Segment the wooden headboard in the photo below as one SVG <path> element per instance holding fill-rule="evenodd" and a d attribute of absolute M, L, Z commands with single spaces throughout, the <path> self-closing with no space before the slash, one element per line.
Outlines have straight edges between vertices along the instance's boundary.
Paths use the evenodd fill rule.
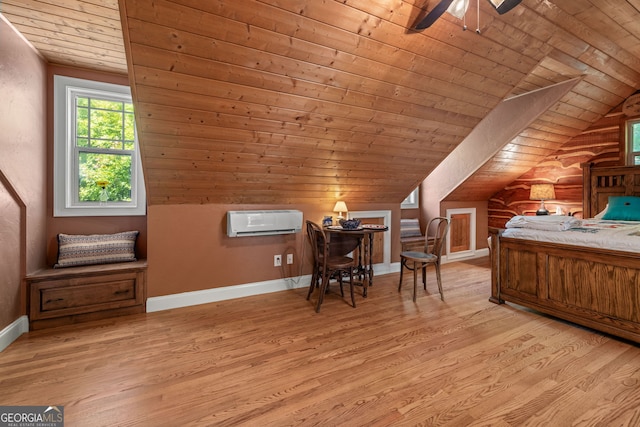
<path fill-rule="evenodd" d="M 640 166 L 628 166 L 596 167 L 591 163 L 583 164 L 583 218 L 591 218 L 603 210 L 606 206 L 610 196 L 640 196 Z"/>

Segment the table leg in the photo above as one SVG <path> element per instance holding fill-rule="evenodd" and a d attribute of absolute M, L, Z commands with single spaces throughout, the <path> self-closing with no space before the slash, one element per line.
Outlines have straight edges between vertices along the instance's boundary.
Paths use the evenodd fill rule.
<path fill-rule="evenodd" d="M 372 263 L 373 245 L 373 239 L 371 233 L 367 233 L 365 239 L 363 246 L 364 256 L 364 268 L 363 293 L 363 297 L 367 297 L 368 287 L 373 285 L 373 267 Z"/>
<path fill-rule="evenodd" d="M 369 234 L 368 237 L 369 248 L 368 252 L 369 262 L 369 286 L 373 286 L 373 279 L 374 273 L 372 260 L 373 252 L 373 234 Z"/>
<path fill-rule="evenodd" d="M 363 274 L 362 282 L 363 288 L 363 297 L 366 298 L 368 293 L 369 278 L 368 275 L 368 245 L 366 240 L 367 236 L 363 235 L 362 249 L 361 254 L 363 254 L 362 274 Z"/>
<path fill-rule="evenodd" d="M 366 254 L 363 253 L 363 248 L 365 243 L 364 239 L 365 237 L 364 235 L 359 237 L 358 250 L 358 265 L 357 270 L 358 274 L 358 278 L 362 283 L 364 288 L 364 281 L 366 278 Z M 362 293 L 366 296 L 366 292 Z"/>

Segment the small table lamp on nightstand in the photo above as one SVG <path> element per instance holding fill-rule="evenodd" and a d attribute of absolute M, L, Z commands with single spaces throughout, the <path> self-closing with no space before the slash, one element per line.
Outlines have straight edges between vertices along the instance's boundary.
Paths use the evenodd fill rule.
<path fill-rule="evenodd" d="M 344 201 L 337 201 L 333 209 L 333 211 L 338 213 L 338 218 L 337 216 L 338 221 L 341 219 L 345 219 L 342 215 L 343 212 L 347 213 L 348 211 L 346 204 Z"/>
<path fill-rule="evenodd" d="M 531 184 L 530 200 L 540 200 L 541 202 L 539 209 L 536 211 L 536 215 L 549 215 L 549 212 L 546 208 L 544 202 L 546 200 L 555 199 L 555 193 L 553 184 Z"/>

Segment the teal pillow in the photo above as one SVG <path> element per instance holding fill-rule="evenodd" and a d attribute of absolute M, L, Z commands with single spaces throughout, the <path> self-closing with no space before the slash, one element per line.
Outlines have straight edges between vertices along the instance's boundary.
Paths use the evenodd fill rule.
<path fill-rule="evenodd" d="M 617 220 L 636 221 L 640 221 L 640 197 L 628 196 L 620 196 L 618 197 L 609 197 L 608 207 L 606 212 L 602 219 L 607 220 Z"/>

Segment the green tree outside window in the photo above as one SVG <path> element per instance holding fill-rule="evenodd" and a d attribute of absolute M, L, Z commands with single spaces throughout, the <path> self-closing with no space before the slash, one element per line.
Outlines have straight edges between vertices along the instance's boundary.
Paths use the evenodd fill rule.
<path fill-rule="evenodd" d="M 135 145 L 135 128 L 133 104 L 129 102 L 125 102 L 78 96 L 76 100 L 76 159 L 79 171 L 78 180 L 78 200 L 82 202 L 102 202 L 101 195 L 108 194 L 108 202 L 131 202 L 132 164 L 132 158 Z"/>

